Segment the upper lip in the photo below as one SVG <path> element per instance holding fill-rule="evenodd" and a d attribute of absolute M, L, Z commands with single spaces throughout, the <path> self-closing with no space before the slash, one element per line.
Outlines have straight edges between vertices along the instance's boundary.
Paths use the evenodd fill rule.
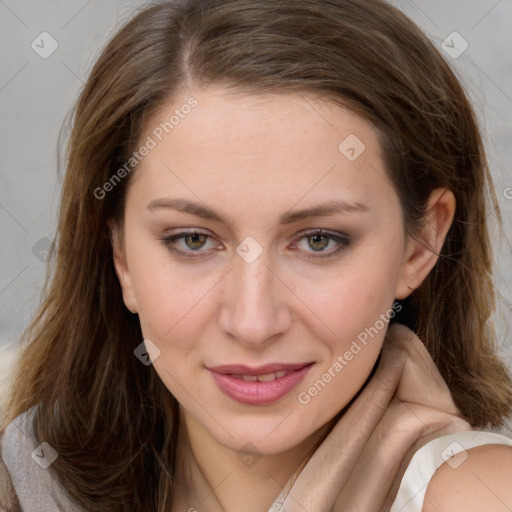
<path fill-rule="evenodd" d="M 247 375 L 254 375 L 254 376 L 280 372 L 285 371 L 289 372 L 300 369 L 313 363 L 311 362 L 304 362 L 302 363 L 294 363 L 290 364 L 278 363 L 271 363 L 257 367 L 251 367 L 244 365 L 237 364 L 231 365 L 224 365 L 213 367 L 209 367 L 208 369 L 217 373 L 224 374 Z"/>

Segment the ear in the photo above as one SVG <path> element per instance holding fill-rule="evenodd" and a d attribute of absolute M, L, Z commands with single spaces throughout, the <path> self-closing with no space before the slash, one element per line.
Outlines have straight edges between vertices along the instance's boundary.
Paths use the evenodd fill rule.
<path fill-rule="evenodd" d="M 401 273 L 395 293 L 395 299 L 403 299 L 410 295 L 414 289 L 418 288 L 437 262 L 447 234 L 452 223 L 455 212 L 456 202 L 454 194 L 446 188 L 438 188 L 432 191 L 428 201 L 424 226 L 418 240 L 409 237 Z"/>
<path fill-rule="evenodd" d="M 138 311 L 137 304 L 128 267 L 124 246 L 118 227 L 114 222 L 109 222 L 110 235 L 113 251 L 114 267 L 122 290 L 123 300 L 127 308 L 133 313 L 137 313 Z"/>

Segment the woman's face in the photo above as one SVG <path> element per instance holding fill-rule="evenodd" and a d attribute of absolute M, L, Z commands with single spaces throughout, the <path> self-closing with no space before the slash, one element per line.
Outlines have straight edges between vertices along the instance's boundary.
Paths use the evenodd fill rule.
<path fill-rule="evenodd" d="M 219 87 L 178 96 L 149 121 L 140 142 L 148 147 L 127 192 L 123 255 L 117 250 L 116 266 L 126 306 L 139 315 L 144 338 L 151 340 L 154 369 L 180 404 L 187 424 L 235 451 L 250 445 L 265 454 L 278 453 L 300 444 L 334 417 L 361 388 L 379 355 L 395 298 L 404 298 L 407 287 L 405 267 L 406 246 L 399 200 L 386 174 L 375 128 L 356 114 L 327 102 L 297 94 L 269 95 L 234 95 Z M 174 115 L 165 133 L 161 126 Z"/>

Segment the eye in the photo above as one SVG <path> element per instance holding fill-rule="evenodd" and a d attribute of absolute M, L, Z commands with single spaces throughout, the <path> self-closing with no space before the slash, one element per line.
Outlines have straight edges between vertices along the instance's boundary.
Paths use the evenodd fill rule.
<path fill-rule="evenodd" d="M 324 258 L 331 257 L 338 254 L 342 251 L 349 247 L 351 242 L 348 236 L 344 235 L 331 233 L 318 229 L 317 230 L 306 232 L 294 242 L 293 248 L 297 245 L 297 241 L 306 240 L 306 246 L 305 251 L 308 252 L 308 247 L 318 254 L 311 254 L 304 256 L 307 258 Z M 335 242 L 335 246 L 333 250 L 325 251 L 331 242 Z"/>
<path fill-rule="evenodd" d="M 325 258 L 335 256 L 350 246 L 350 241 L 349 236 L 331 233 L 318 229 L 304 233 L 294 241 L 291 247 L 293 251 L 300 244 L 296 243 L 306 239 L 306 247 L 299 247 L 305 252 L 309 252 L 308 247 L 314 251 L 303 257 L 310 258 Z M 219 244 L 208 248 L 207 241 L 215 239 L 208 234 L 195 230 L 197 231 L 182 231 L 166 237 L 160 238 L 163 245 L 171 252 L 181 258 L 199 258 L 208 256 L 208 249 L 215 249 L 219 250 Z M 335 246 L 333 250 L 327 251 L 325 250 L 333 242 Z M 183 242 L 180 248 L 178 242 Z M 207 253 L 203 255 L 199 253 Z"/>
<path fill-rule="evenodd" d="M 198 231 L 183 231 L 170 236 L 164 237 L 160 239 L 163 245 L 170 251 L 180 257 L 187 258 L 193 258 L 202 257 L 202 256 L 194 253 L 199 253 L 206 252 L 206 250 L 200 250 L 205 247 L 206 243 L 209 239 L 213 239 L 213 237 Z M 183 241 L 185 247 L 180 248 L 176 246 L 178 241 Z"/>

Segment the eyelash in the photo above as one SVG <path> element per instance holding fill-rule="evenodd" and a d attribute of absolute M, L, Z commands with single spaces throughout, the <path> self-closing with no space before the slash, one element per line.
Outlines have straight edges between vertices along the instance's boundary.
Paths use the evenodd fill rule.
<path fill-rule="evenodd" d="M 351 244 L 351 240 L 346 236 L 342 236 L 327 232 L 320 229 L 305 232 L 292 243 L 294 244 L 304 238 L 310 238 L 316 236 L 322 236 L 335 241 L 340 244 L 336 249 L 327 253 L 323 252 L 321 254 L 305 256 L 305 258 L 310 259 L 328 258 L 336 255 L 348 248 Z M 184 251 L 172 246 L 177 240 L 186 238 L 193 235 L 203 235 L 210 239 L 214 237 L 199 231 L 182 231 L 178 233 L 170 236 L 160 238 L 160 240 L 167 249 L 181 258 L 189 259 L 202 257 L 194 254 L 194 253 L 205 252 L 200 250 L 194 251 Z"/>

